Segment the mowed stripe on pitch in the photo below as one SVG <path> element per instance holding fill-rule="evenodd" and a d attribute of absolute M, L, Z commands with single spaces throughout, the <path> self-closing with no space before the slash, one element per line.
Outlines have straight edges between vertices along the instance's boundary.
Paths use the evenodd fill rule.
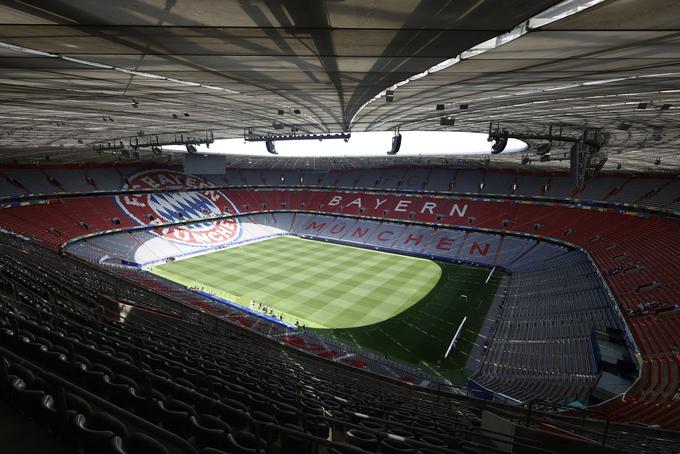
<path fill-rule="evenodd" d="M 436 284 L 441 274 L 440 267 L 432 261 L 353 247 L 291 237 L 279 237 L 154 267 L 154 272 L 183 284 L 216 289 L 240 296 L 240 303 L 246 305 L 253 299 L 274 309 L 305 320 L 310 327 L 340 328 L 362 326 L 379 322 L 390 318 L 415 304 Z"/>

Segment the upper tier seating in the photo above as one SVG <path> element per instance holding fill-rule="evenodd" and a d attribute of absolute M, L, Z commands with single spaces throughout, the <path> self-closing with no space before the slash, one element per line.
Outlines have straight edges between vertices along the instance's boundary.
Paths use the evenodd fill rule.
<path fill-rule="evenodd" d="M 352 189 L 358 188 L 422 192 L 433 191 L 478 194 L 534 196 L 602 201 L 632 204 L 680 211 L 680 182 L 676 177 L 614 176 L 602 175 L 588 181 L 582 190 L 575 191 L 571 179 L 563 174 L 529 174 L 483 170 L 411 168 L 407 169 L 375 169 L 321 172 L 317 171 L 231 170 L 222 175 L 205 175 L 205 180 L 216 186 L 317 186 Z M 140 167 L 129 166 L 99 167 L 56 166 L 44 168 L 10 167 L 0 169 L 0 198 L 67 192 L 113 191 L 128 187 L 129 178 L 144 172 Z"/>

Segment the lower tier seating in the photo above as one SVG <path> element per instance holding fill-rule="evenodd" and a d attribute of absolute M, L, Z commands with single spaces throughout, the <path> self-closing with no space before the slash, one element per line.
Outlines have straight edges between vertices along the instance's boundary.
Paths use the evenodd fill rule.
<path fill-rule="evenodd" d="M 258 451 L 284 453 L 483 453 L 506 452 L 490 444 L 495 437 L 517 450 L 538 449 L 554 453 L 539 438 L 510 437 L 480 428 L 483 411 L 479 401 L 447 394 L 429 392 L 369 375 L 306 355 L 197 311 L 193 317 L 175 303 L 146 290 L 133 288 L 96 269 L 74 274 L 69 261 L 27 243 L 3 238 L 0 252 L 0 397 L 25 417 L 33 419 L 62 443 L 82 453 L 253 453 Z M 610 447 L 628 452 L 671 452 L 676 441 L 657 432 L 613 425 L 609 429 Z M 531 424 L 555 423 L 554 416 L 535 411 Z M 510 412 L 518 419 L 529 415 L 509 407 L 488 407 L 501 413 Z M 581 430 L 600 443 L 603 431 L 589 431 L 581 421 Z M 130 311 L 122 311 L 122 294 L 129 303 L 141 303 Z M 570 428 L 567 418 L 556 424 Z"/>

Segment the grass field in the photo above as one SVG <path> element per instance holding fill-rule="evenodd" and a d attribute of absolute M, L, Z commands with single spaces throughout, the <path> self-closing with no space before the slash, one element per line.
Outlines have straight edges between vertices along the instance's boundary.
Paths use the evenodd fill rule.
<path fill-rule="evenodd" d="M 203 287 L 247 307 L 250 301 L 254 300 L 289 316 L 287 320 L 295 319 L 311 328 L 347 328 L 374 324 L 393 317 L 422 299 L 439 281 L 441 270 L 433 261 L 288 236 L 279 237 L 155 267 L 152 272 L 188 286 Z"/>
<path fill-rule="evenodd" d="M 157 266 L 152 269 L 154 273 L 188 286 L 200 287 L 245 306 L 253 300 L 273 308 L 275 314 L 284 313 L 288 322 L 295 320 L 328 336 L 369 349 L 379 354 L 455 379 L 464 365 L 501 278 L 497 272 L 485 286 L 488 270 L 354 247 L 292 237 L 278 237 L 271 239 Z M 443 355 L 464 316 L 468 318 L 455 351 L 443 362 Z"/>
<path fill-rule="evenodd" d="M 361 329 L 354 328 L 346 329 L 322 330 L 321 333 L 347 343 L 367 348 L 380 355 L 388 355 L 389 357 L 423 369 L 429 373 L 446 376 L 455 384 L 463 385 L 466 375 L 463 370 L 502 277 L 503 273 L 495 272 L 489 282 L 485 284 L 490 270 L 475 267 L 441 262 L 437 262 L 442 272 L 438 283 L 419 303 L 390 319 Z M 444 360 L 443 356 L 464 317 L 468 317 L 454 349 L 449 355 L 448 359 Z"/>

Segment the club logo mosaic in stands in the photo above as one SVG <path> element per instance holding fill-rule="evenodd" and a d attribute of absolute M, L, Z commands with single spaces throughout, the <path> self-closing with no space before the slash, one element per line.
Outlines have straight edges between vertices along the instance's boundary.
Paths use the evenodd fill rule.
<path fill-rule="evenodd" d="M 211 189 L 214 185 L 205 179 L 170 170 L 152 170 L 137 173 L 127 178 L 121 189 L 158 189 L 205 188 L 205 190 L 188 192 L 166 192 L 115 196 L 116 201 L 124 212 L 139 225 L 147 225 L 153 222 L 158 223 L 179 222 L 213 215 L 218 216 L 230 213 L 238 213 L 238 209 L 223 192 Z M 218 246 L 227 244 L 237 239 L 241 232 L 238 219 L 222 219 L 213 221 L 152 229 L 152 233 L 172 241 L 193 246 Z"/>

